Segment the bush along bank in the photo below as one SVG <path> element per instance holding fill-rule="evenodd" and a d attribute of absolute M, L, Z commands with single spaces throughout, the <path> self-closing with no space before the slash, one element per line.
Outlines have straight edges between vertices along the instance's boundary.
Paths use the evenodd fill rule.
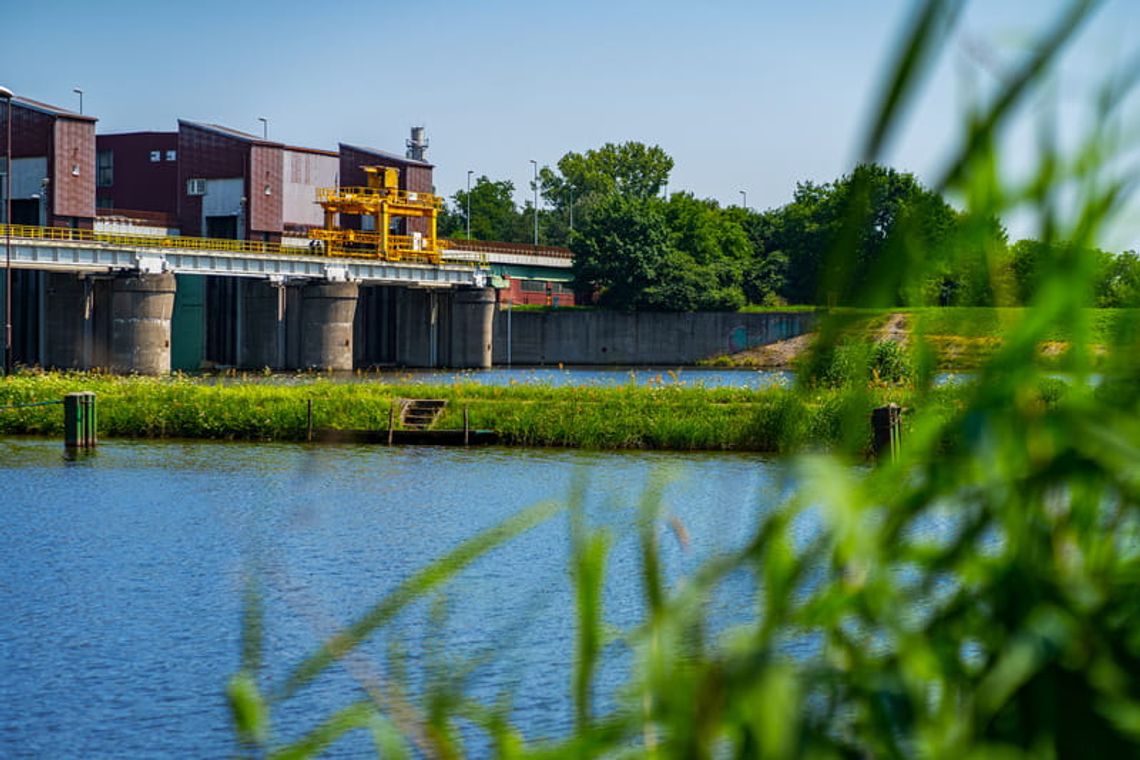
<path fill-rule="evenodd" d="M 893 402 L 909 408 L 918 403 L 951 416 L 969 394 L 968 386 L 944 387 L 919 393 L 910 386 L 878 383 L 832 387 L 745 389 L 663 386 L 582 387 L 447 385 L 390 385 L 332 382 L 320 379 L 288 385 L 168 378 L 116 377 L 73 373 L 17 375 L 0 381 L 0 407 L 61 399 L 69 392 L 84 390 L 98 394 L 98 435 L 105 437 L 210 439 L 260 441 L 305 441 L 310 401 L 314 429 L 385 430 L 400 398 L 438 398 L 449 402 L 435 429 L 461 429 L 465 410 L 472 429 L 496 430 L 502 444 L 600 449 L 727 450 L 781 452 L 807 448 L 865 450 L 869 442 L 869 418 L 872 408 Z M 0 414 L 0 435 L 62 435 L 62 414 L 59 406 L 10 409 Z"/>

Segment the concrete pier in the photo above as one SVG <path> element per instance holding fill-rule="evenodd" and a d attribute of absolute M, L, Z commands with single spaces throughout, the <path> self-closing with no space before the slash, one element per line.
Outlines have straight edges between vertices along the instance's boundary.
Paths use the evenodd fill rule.
<path fill-rule="evenodd" d="M 243 330 L 241 355 L 243 367 L 254 369 L 283 369 L 287 367 L 286 314 L 286 289 L 284 285 L 263 280 L 250 280 L 240 283 L 244 290 L 242 302 L 244 314 L 241 324 Z"/>
<path fill-rule="evenodd" d="M 493 331 L 496 298 L 494 288 L 458 289 L 452 297 L 450 317 L 450 366 L 457 368 L 477 368 L 488 369 L 492 367 Z"/>
<path fill-rule="evenodd" d="M 76 273 L 44 272 L 43 277 L 43 322 L 39 329 L 42 340 L 42 366 L 51 369 L 89 369 L 108 366 L 111 330 L 109 308 L 112 284 L 106 276 L 81 275 Z"/>
<path fill-rule="evenodd" d="M 397 294 L 396 315 L 397 333 L 395 359 L 399 366 L 430 368 L 439 366 L 439 350 L 440 294 L 433 290 L 423 289 L 401 289 Z"/>
<path fill-rule="evenodd" d="M 86 369 L 91 367 L 91 360 L 93 336 L 90 327 L 94 315 L 92 281 L 72 273 L 45 273 L 45 351 L 42 364 L 48 368 L 73 369 Z"/>
<path fill-rule="evenodd" d="M 117 276 L 112 282 L 111 305 L 111 343 L 110 358 L 111 368 L 114 372 L 159 375 L 170 373 L 171 364 L 171 321 L 175 292 L 175 276 L 170 273 L 140 275 L 134 274 Z"/>
<path fill-rule="evenodd" d="M 342 370 L 353 370 L 353 326 L 357 303 L 358 287 L 357 283 L 325 283 L 306 285 L 302 292 L 301 360 L 303 368 Z"/>

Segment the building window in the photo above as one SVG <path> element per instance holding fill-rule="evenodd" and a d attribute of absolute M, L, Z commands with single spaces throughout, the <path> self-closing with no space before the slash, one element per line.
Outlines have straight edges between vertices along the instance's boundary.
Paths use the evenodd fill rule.
<path fill-rule="evenodd" d="M 110 209 L 114 208 L 114 203 L 112 197 L 98 197 L 96 200 L 96 207 L 102 209 Z"/>
<path fill-rule="evenodd" d="M 165 154 L 165 161 L 176 161 L 176 150 L 167 150 Z"/>
<path fill-rule="evenodd" d="M 161 161 L 162 152 L 158 150 L 150 151 L 150 162 L 157 162 Z"/>
<path fill-rule="evenodd" d="M 96 187 L 111 187 L 113 184 L 113 151 L 109 150 L 97 151 L 96 160 Z"/>
<path fill-rule="evenodd" d="M 546 289 L 546 283 L 541 281 L 527 280 L 522 280 L 520 284 L 521 290 L 524 292 L 545 293 Z"/>

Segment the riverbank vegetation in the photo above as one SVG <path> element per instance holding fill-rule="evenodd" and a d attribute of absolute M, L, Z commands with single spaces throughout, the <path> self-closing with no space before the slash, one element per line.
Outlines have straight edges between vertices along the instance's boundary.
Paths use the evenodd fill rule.
<path fill-rule="evenodd" d="M 615 386 L 557 387 L 538 385 L 488 386 L 471 383 L 444 385 L 389 385 L 304 378 L 288 384 L 221 379 L 115 377 L 80 373 L 17 375 L 0 382 L 0 407 L 57 400 L 72 391 L 94 391 L 98 398 L 98 434 L 111 437 L 305 441 L 308 430 L 308 409 L 311 401 L 314 429 L 387 430 L 390 414 L 404 398 L 444 398 L 448 404 L 435 429 L 462 429 L 465 410 L 472 428 L 497 431 L 503 444 L 604 449 L 736 450 L 770 452 L 832 448 L 844 438 L 844 426 L 853 425 L 853 434 L 869 442 L 868 420 L 871 408 L 887 403 L 912 404 L 916 397 L 903 374 L 882 372 L 853 395 L 847 376 L 865 371 L 853 356 L 841 353 L 840 359 L 822 371 L 814 390 L 804 393 L 789 387 L 754 390 L 665 384 Z M 59 406 L 35 406 L 0 412 L 0 434 L 61 435 L 63 415 Z M 962 387 L 950 385 L 927 393 L 924 403 L 953 409 L 962 399 Z M 403 428 L 396 413 L 395 428 Z"/>
<path fill-rule="evenodd" d="M 663 545 L 684 545 L 685 530 L 663 508 L 661 488 L 650 488 L 638 506 L 640 567 L 607 568 L 614 537 L 582 507 L 581 489 L 542 502 L 415 573 L 285 673 L 263 664 L 264 630 L 271 626 L 257 593 L 248 595 L 242 667 L 229 684 L 236 734 L 250 755 L 309 756 L 350 730 L 369 731 L 382 755 L 455 757 L 470 752 L 507 757 L 1015 758 L 1134 757 L 1140 748 L 1140 390 L 1137 336 L 1117 330 L 1098 382 L 1092 376 L 1101 237 L 1130 199 L 1136 177 L 1123 138 L 1136 68 L 1107 73 L 1080 131 L 1059 147 L 1055 110 L 1034 97 L 1097 4 L 1074 0 L 1017 50 L 962 119 L 958 142 L 941 174 L 917 197 L 936 213 L 913 213 L 905 203 L 892 226 L 875 217 L 877 192 L 910 184 L 877 168 L 939 54 L 954 46 L 959 2 L 928 0 L 916 7 L 861 144 L 862 167 L 832 187 L 802 187 L 781 235 L 817 206 L 830 214 L 816 272 L 837 303 L 883 309 L 978 297 L 1004 305 L 1006 247 L 996 220 L 1027 213 L 1039 222 L 1029 309 L 1009 325 L 968 386 L 935 388 L 921 332 L 912 343 L 911 425 L 900 456 L 873 468 L 851 467 L 850 457 L 813 454 L 794 458 L 787 502 L 762 514 L 748 543 L 683 574 L 670 572 Z M 494 701 L 476 699 L 468 686 L 483 663 L 441 655 L 408 678 L 399 659 L 375 664 L 390 680 L 361 679 L 365 688 L 328 716 L 299 728 L 283 718 L 310 686 L 413 604 L 427 605 L 451 579 L 453 604 L 465 598 L 462 572 L 523 531 L 557 514 L 568 514 L 569 580 L 575 590 L 574 673 L 565 690 L 576 720 L 568 736 L 530 737 L 513 727 L 510 690 Z M 874 374 L 904 357 L 896 349 L 868 347 L 839 314 L 827 313 L 797 387 L 784 392 L 792 419 L 814 399 L 831 399 L 845 409 L 834 449 L 841 454 L 861 449 L 866 409 L 857 402 L 879 392 Z M 1028 176 L 1008 177 L 1002 148 L 1024 114 L 1044 114 Z M 610 624 L 608 585 L 619 570 L 623 582 L 641 584 L 641 618 L 627 630 Z M 608 210 L 660 203 L 631 244 L 659 239 L 667 202 L 624 200 Z M 1042 344 L 1065 335 L 1057 367 L 1068 379 L 1061 384 L 1036 360 Z M 709 610 L 718 597 L 753 614 L 725 631 Z M 602 693 L 600 670 L 617 667 L 621 686 Z M 938 205 L 944 196 L 963 203 L 951 217 Z M 874 256 L 852 255 L 866 242 Z"/>

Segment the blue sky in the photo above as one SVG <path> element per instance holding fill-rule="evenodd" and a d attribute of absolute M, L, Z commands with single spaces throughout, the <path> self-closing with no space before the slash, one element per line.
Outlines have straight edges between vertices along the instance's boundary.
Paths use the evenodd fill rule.
<path fill-rule="evenodd" d="M 427 126 L 438 191 L 447 195 L 464 186 L 467 170 L 514 182 L 522 198 L 531 174 L 530 158 L 552 166 L 563 153 L 629 139 L 659 144 L 677 161 L 669 187 L 737 204 L 744 189 L 754 209 L 786 203 L 799 180 L 828 181 L 850 169 L 875 92 L 911 3 L 900 0 L 862 0 L 678 2 L 664 1 L 487 2 L 256 2 L 201 0 L 192 4 L 73 0 L 42 0 L 6 8 L 0 50 L 0 83 L 31 98 L 76 108 L 75 86 L 84 89 L 85 112 L 99 117 L 100 131 L 171 130 L 180 116 L 259 132 L 259 116 L 268 118 L 271 139 L 333 149 L 338 141 L 401 151 L 411 124 Z M 969 4 L 957 31 L 888 157 L 891 164 L 931 181 L 957 134 L 957 115 L 971 90 L 985 91 L 1023 53 L 1026 41 L 1061 5 L 1053 0 L 992 0 Z M 1101 74 L 1140 48 L 1140 5 L 1134 0 L 1108 0 L 1066 56 L 1049 92 L 1065 132 L 1080 125 L 1083 104 Z M 1028 158 L 1026 132 L 1011 135 L 1011 161 Z M 1135 248 L 1139 235 L 1118 229 L 1113 243 Z"/>

